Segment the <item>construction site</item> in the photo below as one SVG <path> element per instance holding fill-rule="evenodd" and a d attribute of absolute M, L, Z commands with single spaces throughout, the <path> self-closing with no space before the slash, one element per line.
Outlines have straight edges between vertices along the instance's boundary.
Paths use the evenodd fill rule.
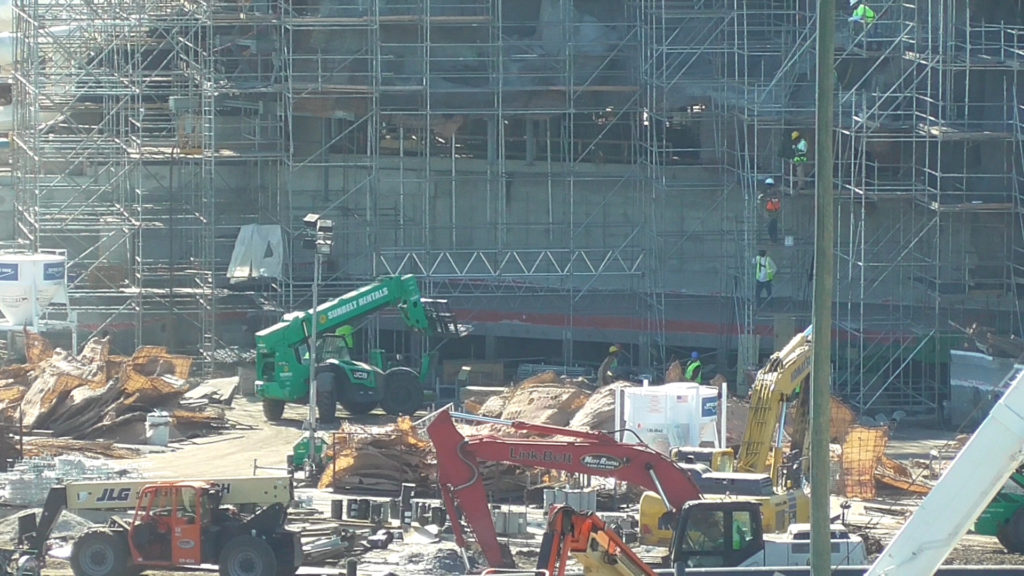
<path fill-rule="evenodd" d="M 805 177 L 813 182 L 816 10 L 811 0 L 347 0 L 327 2 L 268 0 L 12 0 L 9 161 L 0 196 L 0 240 L 31 251 L 55 250 L 67 255 L 67 304 L 47 308 L 38 325 L 62 346 L 103 334 L 122 355 L 149 344 L 192 357 L 203 374 L 250 362 L 254 334 L 289 311 L 311 307 L 315 256 L 299 242 L 307 213 L 333 221 L 334 245 L 317 285 L 322 297 L 336 296 L 385 275 L 416 274 L 430 295 L 443 298 L 476 330 L 444 354 L 461 359 L 519 359 L 565 367 L 597 365 L 612 342 L 624 346 L 638 374 L 661 374 L 672 359 L 698 350 L 741 391 L 759 361 L 805 327 L 810 320 L 814 193 L 794 187 L 790 135 L 797 131 L 812 141 Z M 876 1 L 872 25 L 848 21 L 853 9 L 837 1 L 835 72 L 835 201 L 837 205 L 834 390 L 860 411 L 940 416 L 949 397 L 950 349 L 959 346 L 966 327 L 979 324 L 1011 341 L 1019 338 L 1024 320 L 1019 287 L 1024 279 L 1024 95 L 1024 7 L 1004 0 Z M 357 346 L 405 353 L 412 346 L 386 317 L 369 320 Z M 757 307 L 752 257 L 763 248 L 779 266 L 771 299 Z M 773 239 L 761 196 L 767 177 L 779 183 L 782 207 Z"/>

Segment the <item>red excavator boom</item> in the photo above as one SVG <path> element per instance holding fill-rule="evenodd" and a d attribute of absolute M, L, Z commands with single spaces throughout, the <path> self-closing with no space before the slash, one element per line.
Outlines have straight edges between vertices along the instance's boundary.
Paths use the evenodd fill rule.
<path fill-rule="evenodd" d="M 427 430 L 437 455 L 439 483 L 445 506 L 450 518 L 457 545 L 465 548 L 466 542 L 460 515 L 475 534 L 477 542 L 490 566 L 498 568 L 515 567 L 511 556 L 498 540 L 478 464 L 479 461 L 508 463 L 517 465 L 611 478 L 656 492 L 662 496 L 671 511 L 678 510 L 684 503 L 701 498 L 701 493 L 689 474 L 666 456 L 643 444 L 623 444 L 603 432 L 584 432 L 566 428 L 525 422 L 492 419 L 442 410 L 434 414 Z M 510 439 L 487 435 L 465 438 L 454 425 L 453 417 L 505 425 L 515 430 L 541 435 L 558 436 L 565 439 Z"/>

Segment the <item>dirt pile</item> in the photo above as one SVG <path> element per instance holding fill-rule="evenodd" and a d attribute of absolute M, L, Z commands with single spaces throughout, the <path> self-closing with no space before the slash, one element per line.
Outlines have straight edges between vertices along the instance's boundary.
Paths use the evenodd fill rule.
<path fill-rule="evenodd" d="M 566 426 L 577 412 L 582 408 L 590 397 L 590 393 L 585 382 L 561 377 L 550 371 L 529 378 L 508 389 L 502 394 L 490 397 L 480 408 L 479 415 L 508 420 L 519 420 L 533 423 L 557 426 Z"/>

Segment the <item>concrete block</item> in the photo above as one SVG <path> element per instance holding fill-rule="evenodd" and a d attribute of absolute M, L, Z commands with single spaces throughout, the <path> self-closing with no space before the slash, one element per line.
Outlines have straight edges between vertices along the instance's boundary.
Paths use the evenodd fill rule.
<path fill-rule="evenodd" d="M 597 491 L 592 489 L 571 490 L 559 489 L 546 489 L 544 492 L 544 507 L 548 510 L 551 506 L 558 505 L 567 505 L 578 511 L 597 511 Z"/>

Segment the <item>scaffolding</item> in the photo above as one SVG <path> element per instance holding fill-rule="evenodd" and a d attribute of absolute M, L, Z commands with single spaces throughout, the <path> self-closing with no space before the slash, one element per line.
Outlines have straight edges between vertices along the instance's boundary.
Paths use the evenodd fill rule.
<path fill-rule="evenodd" d="M 649 294 L 650 217 L 655 209 L 643 187 L 635 121 L 639 114 L 642 91 L 633 63 L 640 55 L 640 28 L 635 4 L 607 3 L 606 9 L 563 2 L 502 2 L 498 0 L 406 0 L 340 3 L 328 7 L 284 5 L 282 17 L 287 48 L 285 99 L 290 127 L 319 136 L 317 145 L 292 145 L 284 160 L 290 197 L 317 197 L 320 211 L 338 214 L 342 251 L 327 283 L 391 274 L 413 274 L 423 277 L 431 294 L 462 297 L 555 296 L 570 310 L 583 295 Z M 564 362 L 573 364 L 571 319 L 565 327 Z M 659 315 L 655 300 L 642 298 L 648 319 Z M 658 334 L 658 320 L 650 320 L 645 333 Z M 623 197 L 634 199 L 626 211 L 619 211 Z"/>
<path fill-rule="evenodd" d="M 134 344 L 188 343 L 174 348 L 212 361 L 279 312 L 310 306 L 313 255 L 291 247 L 304 213 L 325 214 L 336 222 L 335 255 L 326 262 L 323 294 L 333 296 L 384 274 L 417 274 L 430 294 L 482 302 L 478 307 L 557 314 L 565 365 L 575 364 L 577 329 L 595 312 L 628 319 L 642 367 L 661 365 L 676 317 L 697 309 L 716 315 L 718 350 L 738 346 L 737 376 L 758 363 L 759 337 L 778 314 L 809 317 L 813 260 L 813 193 L 784 195 L 778 246 L 769 244 L 761 185 L 768 176 L 792 192 L 791 131 L 813 135 L 817 14 L 812 0 L 518 0 L 294 0 L 105 0 L 100 3 L 14 0 L 17 65 L 12 160 L 18 236 L 38 248 L 68 248 L 72 304 L 91 331 L 123 327 Z M 1024 328 L 1018 287 L 1024 271 L 1024 100 L 1019 93 L 1024 16 L 999 2 L 877 0 L 874 24 L 848 22 L 845 4 L 837 12 L 835 167 L 837 199 L 835 389 L 863 410 L 936 410 L 943 400 L 943 356 L 959 326 L 976 320 L 1019 335 Z M 240 226 L 253 223 L 281 226 L 287 253 L 284 270 L 271 278 L 229 284 L 224 273 Z M 769 308 L 756 307 L 751 259 L 764 246 L 785 273 Z"/>
<path fill-rule="evenodd" d="M 948 397 L 945 355 L 961 333 L 957 327 L 979 322 L 1019 335 L 1021 330 L 1020 302 L 1017 293 L 1021 239 L 1015 191 L 1021 178 L 1015 104 L 1020 80 L 1022 19 L 1012 6 L 984 5 L 952 0 L 921 3 L 885 3 L 876 25 L 852 37 L 836 64 L 841 93 L 837 96 L 837 192 L 840 196 L 837 256 L 837 324 L 840 329 L 836 388 L 864 411 L 884 413 L 898 409 L 937 414 Z"/>
<path fill-rule="evenodd" d="M 278 93 L 249 61 L 260 58 L 259 41 L 280 37 L 279 23 L 240 11 L 238 4 L 191 3 L 163 0 L 136 2 L 54 2 L 14 1 L 17 67 L 12 161 L 18 234 L 37 249 L 59 246 L 68 248 L 69 288 L 77 311 L 88 318 L 82 325 L 92 335 L 104 330 L 123 334 L 128 345 L 194 342 L 184 350 L 211 362 L 218 347 L 216 318 L 223 313 L 243 314 L 260 306 L 263 295 L 282 292 L 227 290 L 225 248 L 228 254 L 240 223 L 273 220 L 280 212 L 275 194 L 283 137 Z M 246 211 L 216 209 L 223 195 L 250 196 Z"/>

